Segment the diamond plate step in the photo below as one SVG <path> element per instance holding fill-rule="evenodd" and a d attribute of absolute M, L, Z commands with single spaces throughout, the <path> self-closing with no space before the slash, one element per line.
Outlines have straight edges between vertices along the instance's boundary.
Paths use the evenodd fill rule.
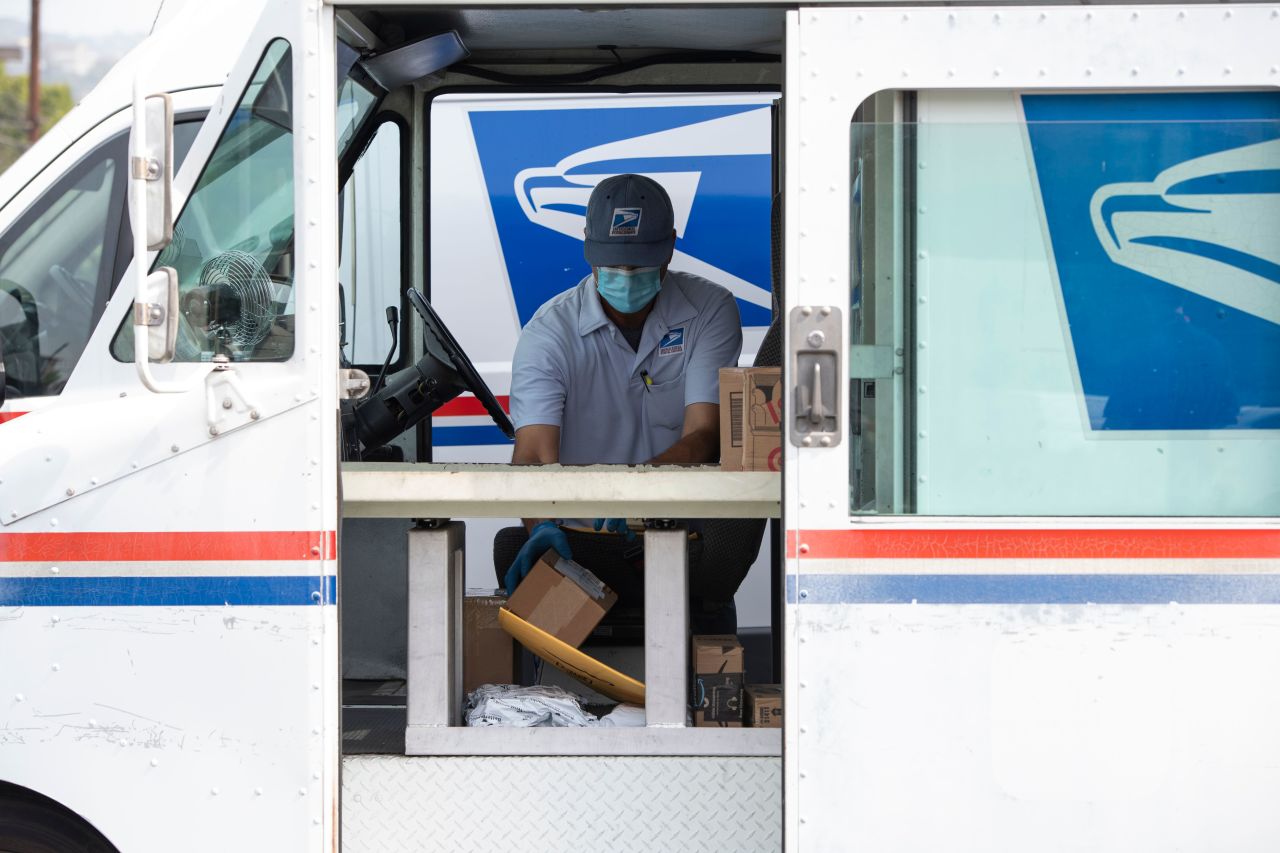
<path fill-rule="evenodd" d="M 523 853 L 584 850 L 639 851 L 689 850 L 777 851 L 781 849 L 781 759 L 736 757 L 414 757 L 369 755 L 344 757 L 342 788 L 342 853 L 397 853 L 401 851 L 488 851 L 517 848 Z"/>

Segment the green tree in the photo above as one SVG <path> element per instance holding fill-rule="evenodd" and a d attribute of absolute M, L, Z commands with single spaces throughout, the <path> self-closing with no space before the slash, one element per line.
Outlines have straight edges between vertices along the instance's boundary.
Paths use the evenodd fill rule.
<path fill-rule="evenodd" d="M 29 147 L 27 115 L 28 93 L 28 77 L 24 75 L 8 75 L 0 65 L 0 171 L 7 169 Z M 70 89 L 66 84 L 41 85 L 40 101 L 41 134 L 47 132 L 73 105 Z"/>

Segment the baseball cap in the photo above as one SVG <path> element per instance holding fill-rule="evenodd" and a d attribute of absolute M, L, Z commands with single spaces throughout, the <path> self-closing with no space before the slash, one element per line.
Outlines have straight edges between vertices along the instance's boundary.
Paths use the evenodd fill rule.
<path fill-rule="evenodd" d="M 665 189 L 651 178 L 634 174 L 622 174 L 607 178 L 595 186 L 587 205 L 584 254 L 590 266 L 658 266 L 667 263 L 674 246 L 674 216 L 671 201 Z"/>

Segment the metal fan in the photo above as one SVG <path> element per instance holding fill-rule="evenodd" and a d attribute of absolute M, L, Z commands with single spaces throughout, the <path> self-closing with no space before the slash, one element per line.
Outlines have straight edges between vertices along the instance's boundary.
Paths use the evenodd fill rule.
<path fill-rule="evenodd" d="M 266 338 L 276 317 L 271 281 L 265 269 L 255 256 L 242 251 L 230 250 L 218 255 L 205 264 L 201 272 L 199 287 L 206 289 L 212 301 L 227 307 L 228 303 L 235 308 L 216 312 L 209 320 L 208 333 L 239 350 L 252 348 Z"/>

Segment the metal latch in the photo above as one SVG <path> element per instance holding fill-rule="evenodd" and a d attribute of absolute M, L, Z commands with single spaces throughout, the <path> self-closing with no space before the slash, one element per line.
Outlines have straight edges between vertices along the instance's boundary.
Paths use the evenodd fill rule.
<path fill-rule="evenodd" d="M 791 374 L 794 381 L 791 440 L 794 445 L 802 447 L 833 447 L 840 444 L 842 433 L 843 386 L 839 377 L 840 361 L 838 348 L 841 341 L 841 314 L 839 309 L 831 306 L 798 306 L 790 312 Z"/>
<path fill-rule="evenodd" d="M 131 167 L 131 178 L 143 180 L 150 182 L 160 180 L 163 175 L 162 166 L 159 159 L 139 156 L 135 156 L 130 159 Z"/>
<path fill-rule="evenodd" d="M 166 311 L 163 305 L 156 303 L 142 303 L 134 302 L 134 325 L 149 326 L 162 326 L 166 321 Z"/>

